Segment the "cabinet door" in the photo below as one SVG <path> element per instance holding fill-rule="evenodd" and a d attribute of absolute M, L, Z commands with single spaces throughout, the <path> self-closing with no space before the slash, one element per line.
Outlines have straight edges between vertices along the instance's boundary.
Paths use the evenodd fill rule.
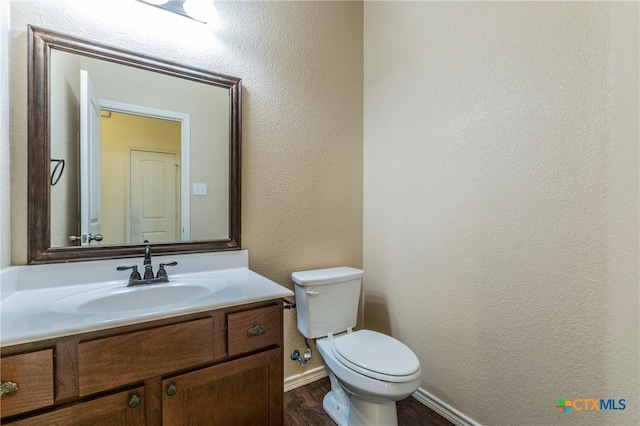
<path fill-rule="evenodd" d="M 282 349 L 275 349 L 261 353 L 163 380 L 162 413 L 162 421 L 163 425 L 277 425 L 282 424 L 283 386 L 282 377 Z"/>
<path fill-rule="evenodd" d="M 1 395 L 1 415 L 6 417 L 49 406 L 54 404 L 54 394 L 53 349 L 47 349 L 39 351 L 5 357 L 0 362 L 1 371 L 0 378 L 2 382 L 10 382 L 16 385 L 15 393 Z"/>
<path fill-rule="evenodd" d="M 98 425 L 121 426 L 145 426 L 144 387 L 134 389 L 103 397 L 63 408 L 47 413 L 14 422 L 6 422 L 14 426 L 49 426 L 53 425 L 76 426 L 94 426 Z"/>

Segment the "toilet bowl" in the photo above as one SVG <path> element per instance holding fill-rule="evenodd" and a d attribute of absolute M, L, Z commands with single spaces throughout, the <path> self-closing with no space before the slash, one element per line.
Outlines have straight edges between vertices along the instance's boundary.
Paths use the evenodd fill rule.
<path fill-rule="evenodd" d="M 381 425 L 390 426 L 397 425 L 397 414 L 395 402 L 411 395 L 421 384 L 421 369 L 418 359 L 412 351 L 399 341 L 383 334 L 369 330 L 361 330 L 334 337 L 329 337 L 316 340 L 316 346 L 326 364 L 330 378 L 332 390 L 324 397 L 323 408 L 339 426 L 368 425 Z"/>
<path fill-rule="evenodd" d="M 365 271 L 348 267 L 339 267 L 293 273 L 298 313 L 297 323 L 299 331 L 307 338 L 317 339 L 316 346 L 325 363 L 331 383 L 331 391 L 324 397 L 323 408 L 339 426 L 393 426 L 397 425 L 396 401 L 406 398 L 419 388 L 421 381 L 421 368 L 418 358 L 406 345 L 387 335 L 371 330 L 351 331 L 356 324 L 362 278 Z"/>

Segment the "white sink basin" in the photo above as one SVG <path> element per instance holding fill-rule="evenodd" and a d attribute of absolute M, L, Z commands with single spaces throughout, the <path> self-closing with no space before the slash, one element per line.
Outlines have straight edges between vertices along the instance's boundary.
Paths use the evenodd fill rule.
<path fill-rule="evenodd" d="M 146 309 L 183 303 L 206 296 L 219 291 L 226 287 L 225 282 L 207 278 L 192 278 L 176 279 L 178 280 L 167 283 L 127 287 L 123 284 L 112 285 L 78 293 L 62 298 L 51 305 L 52 310 L 65 313 L 81 313 L 98 314 L 131 311 Z"/>

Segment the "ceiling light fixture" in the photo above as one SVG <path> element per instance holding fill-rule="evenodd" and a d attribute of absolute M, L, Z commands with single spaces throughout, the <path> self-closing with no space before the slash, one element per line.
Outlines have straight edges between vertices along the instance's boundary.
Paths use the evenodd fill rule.
<path fill-rule="evenodd" d="M 204 23 L 215 21 L 218 17 L 218 12 L 213 4 L 213 0 L 137 0 L 139 1 L 183 16 Z"/>
<path fill-rule="evenodd" d="M 170 0 L 143 0 L 143 2 L 154 5 L 161 5 L 166 3 Z"/>

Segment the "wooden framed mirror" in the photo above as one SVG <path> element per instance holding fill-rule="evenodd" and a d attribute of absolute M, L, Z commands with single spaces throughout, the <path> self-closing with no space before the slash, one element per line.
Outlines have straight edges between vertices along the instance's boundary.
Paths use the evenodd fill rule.
<path fill-rule="evenodd" d="M 241 79 L 156 58 L 30 26 L 29 30 L 28 99 L 28 263 L 32 264 L 134 257 L 142 254 L 145 245 L 150 244 L 155 254 L 177 254 L 240 249 L 240 219 Z M 119 145 L 115 145 L 105 128 L 112 128 L 112 122 L 102 126 L 83 119 L 87 110 L 100 110 L 97 123 L 124 113 L 127 118 L 158 120 L 145 127 L 141 124 L 118 133 Z M 99 108 L 85 99 L 85 74 L 94 78 Z M 149 148 L 145 141 L 158 139 L 168 133 L 177 134 L 178 142 L 171 148 L 162 145 Z M 84 136 L 94 133 L 101 141 L 90 156 Z M 154 223 L 159 216 L 169 218 L 162 227 Z M 151 134 L 141 133 L 143 128 L 151 128 Z M 174 130 L 163 130 L 166 121 Z M 165 160 L 156 162 L 156 153 Z M 113 156 L 113 152 L 123 152 L 122 156 Z M 165 164 L 164 168 L 147 164 Z"/>

